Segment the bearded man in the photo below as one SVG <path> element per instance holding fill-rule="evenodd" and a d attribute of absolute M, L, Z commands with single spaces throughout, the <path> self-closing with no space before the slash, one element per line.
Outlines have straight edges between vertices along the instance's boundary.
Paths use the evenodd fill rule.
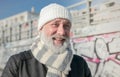
<path fill-rule="evenodd" d="M 18 54 L 11 56 L 6 65 L 4 70 L 2 74 L 2 77 L 91 77 L 91 73 L 86 62 L 85 61 L 82 57 L 75 55 L 73 55 L 72 51 L 69 45 L 70 45 L 70 30 L 72 25 L 71 24 L 71 15 L 69 11 L 64 6 L 54 3 L 48 5 L 41 10 L 40 15 L 38 22 L 38 28 L 39 34 L 37 37 L 30 50 L 22 52 Z"/>

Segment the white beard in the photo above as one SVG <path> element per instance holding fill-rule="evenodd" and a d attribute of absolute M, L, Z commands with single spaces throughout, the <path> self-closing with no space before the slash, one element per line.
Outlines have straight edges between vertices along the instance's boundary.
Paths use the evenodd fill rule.
<path fill-rule="evenodd" d="M 50 36 L 52 37 L 48 37 L 43 33 L 45 32 L 41 32 L 40 34 L 40 38 L 44 43 L 46 47 L 55 53 L 60 54 L 58 53 L 63 53 L 68 47 L 70 43 L 69 42 L 69 37 L 65 37 L 64 36 L 65 40 L 63 44 L 64 45 L 56 46 L 54 44 L 52 38 L 56 36 L 57 35 Z"/>

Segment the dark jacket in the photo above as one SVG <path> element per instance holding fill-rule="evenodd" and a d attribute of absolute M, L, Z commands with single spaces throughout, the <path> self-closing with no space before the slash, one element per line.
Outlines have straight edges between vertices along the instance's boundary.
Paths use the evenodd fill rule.
<path fill-rule="evenodd" d="M 32 54 L 30 50 L 28 51 L 22 52 L 18 54 L 11 56 L 6 65 L 3 71 L 2 76 L 3 77 L 46 77 L 47 69 L 45 66 L 45 65 L 42 64 L 37 61 Z M 91 73 L 87 65 L 87 64 L 84 59 L 79 56 L 75 55 L 74 55 L 71 65 L 71 71 L 70 71 L 68 76 L 66 77 L 91 77 Z"/>

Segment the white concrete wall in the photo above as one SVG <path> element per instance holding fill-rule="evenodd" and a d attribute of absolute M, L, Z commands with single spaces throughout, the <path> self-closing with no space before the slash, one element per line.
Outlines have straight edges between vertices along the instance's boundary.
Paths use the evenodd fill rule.
<path fill-rule="evenodd" d="M 93 77 L 100 77 L 98 76 L 105 77 L 120 77 L 120 23 L 118 22 L 113 22 L 111 23 L 101 24 L 97 26 L 89 27 L 88 27 L 81 29 L 81 32 L 79 36 L 76 36 L 72 38 L 73 43 L 73 47 L 75 54 L 82 56 L 87 62 L 91 70 Z"/>

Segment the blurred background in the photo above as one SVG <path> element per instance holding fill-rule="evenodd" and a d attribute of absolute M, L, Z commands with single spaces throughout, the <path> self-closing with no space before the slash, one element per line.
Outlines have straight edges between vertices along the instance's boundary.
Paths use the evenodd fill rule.
<path fill-rule="evenodd" d="M 93 77 L 120 77 L 120 0 L 51 0 L 25 0 L 27 1 L 22 0 L 16 1 L 18 0 L 0 0 L 0 77 L 4 67 L 10 56 L 29 49 L 31 45 L 34 41 L 37 34 L 38 34 L 37 29 L 38 20 L 39 16 L 39 12 L 41 8 L 51 3 L 58 3 L 62 5 L 63 5 L 70 10 L 72 17 L 72 26 L 73 24 L 71 31 L 71 42 L 73 53 L 83 57 L 87 62 L 90 68 Z"/>

